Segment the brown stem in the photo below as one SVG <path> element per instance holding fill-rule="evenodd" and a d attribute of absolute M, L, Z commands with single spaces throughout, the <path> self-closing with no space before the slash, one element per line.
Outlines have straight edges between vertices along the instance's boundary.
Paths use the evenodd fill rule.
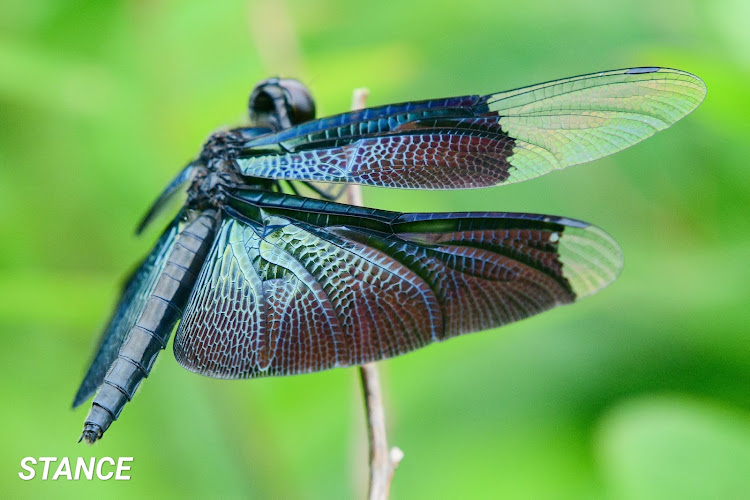
<path fill-rule="evenodd" d="M 398 447 L 388 448 L 383 400 L 378 371 L 375 363 L 369 363 L 359 367 L 368 430 L 370 469 L 368 499 L 373 500 L 387 500 L 390 486 L 395 470 L 403 457 L 403 453 Z M 346 191 L 347 204 L 363 206 L 361 189 L 360 185 L 349 185 Z M 354 89 L 352 100 L 352 110 L 363 109 L 369 92 L 366 88 Z"/>

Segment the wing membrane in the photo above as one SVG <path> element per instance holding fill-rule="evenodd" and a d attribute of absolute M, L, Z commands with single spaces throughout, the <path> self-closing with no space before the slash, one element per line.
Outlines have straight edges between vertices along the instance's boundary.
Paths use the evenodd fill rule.
<path fill-rule="evenodd" d="M 237 378 L 302 373 L 340 366 L 349 366 L 398 355 L 453 336 L 503 325 L 588 295 L 615 279 L 622 263 L 618 246 L 603 231 L 582 222 L 546 216 L 500 213 L 438 214 L 402 214 L 266 193 L 257 193 L 232 200 L 231 217 L 227 217 L 195 287 L 173 345 L 178 362 L 188 369 L 214 377 Z"/>
<path fill-rule="evenodd" d="M 515 167 L 508 181 L 521 181 L 558 169 L 594 160 L 629 147 L 670 126 L 696 108 L 705 96 L 705 84 L 696 76 L 677 70 L 658 68 L 633 68 L 571 78 L 489 96 L 487 103 L 490 110 L 498 114 L 501 128 L 516 140 L 511 162 Z"/>
<path fill-rule="evenodd" d="M 94 358 L 78 390 L 73 403 L 74 408 L 81 404 L 94 394 L 103 381 L 107 371 L 117 357 L 120 348 L 126 336 L 141 314 L 148 300 L 165 265 L 172 248 L 175 242 L 178 231 L 179 216 L 162 235 L 151 252 L 131 275 L 124 286 L 120 298 L 113 314 L 108 324 L 100 338 Z"/>
<path fill-rule="evenodd" d="M 475 188 L 526 180 L 565 167 L 594 160 L 629 147 L 668 127 L 695 109 L 705 97 L 705 85 L 698 77 L 682 71 L 662 68 L 634 68 L 586 75 L 480 97 L 470 96 L 380 107 L 339 115 L 257 138 L 248 142 L 237 160 L 240 169 L 245 175 L 279 179 L 354 183 L 391 187 L 425 189 Z"/>

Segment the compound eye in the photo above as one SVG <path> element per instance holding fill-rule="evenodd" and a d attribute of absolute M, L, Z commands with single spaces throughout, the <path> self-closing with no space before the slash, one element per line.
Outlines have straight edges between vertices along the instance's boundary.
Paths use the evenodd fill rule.
<path fill-rule="evenodd" d="M 257 126 L 264 126 L 276 130 L 285 128 L 311 120 L 315 117 L 315 105 L 310 92 L 305 85 L 295 79 L 286 79 L 272 78 L 260 82 L 252 92 L 249 102 L 249 113 L 251 121 Z"/>
<path fill-rule="evenodd" d="M 314 101 L 309 89 L 299 81 L 294 79 L 282 79 L 279 83 L 286 94 L 290 121 L 295 125 L 314 119 L 316 113 Z"/>
<path fill-rule="evenodd" d="M 251 96 L 249 109 L 251 114 L 261 115 L 273 113 L 275 111 L 274 98 L 269 94 L 268 89 L 258 86 L 253 92 Z"/>

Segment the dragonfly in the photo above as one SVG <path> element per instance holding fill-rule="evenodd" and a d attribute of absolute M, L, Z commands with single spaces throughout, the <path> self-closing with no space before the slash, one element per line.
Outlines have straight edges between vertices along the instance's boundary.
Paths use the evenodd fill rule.
<path fill-rule="evenodd" d="M 493 212 L 441 213 L 402 213 L 339 203 L 331 187 L 343 184 L 434 190 L 482 188 L 519 182 L 609 155 L 633 145 L 676 123 L 703 101 L 707 87 L 697 76 L 675 69 L 644 67 L 599 72 L 487 95 L 471 95 L 379 106 L 317 119 L 310 91 L 297 80 L 272 78 L 255 86 L 249 101 L 250 125 L 212 133 L 197 157 L 182 170 L 157 199 L 138 228 L 139 233 L 177 192 L 187 192 L 187 201 L 161 235 L 152 251 L 128 278 L 72 405 L 76 408 L 95 394 L 81 438 L 91 444 L 101 438 L 136 392 L 178 324 L 172 348 L 178 364 L 193 372 L 225 380 L 299 374 L 363 364 L 396 356 L 459 335 L 498 327 L 589 296 L 615 281 L 623 265 L 622 252 L 612 237 L 594 225 L 570 218 L 540 214 Z"/>

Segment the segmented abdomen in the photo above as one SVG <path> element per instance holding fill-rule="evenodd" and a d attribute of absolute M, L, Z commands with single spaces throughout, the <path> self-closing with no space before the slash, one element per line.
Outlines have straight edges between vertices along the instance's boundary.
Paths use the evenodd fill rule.
<path fill-rule="evenodd" d="M 186 227 L 178 236 L 170 255 L 144 310 L 121 346 L 118 357 L 111 366 L 95 399 L 85 424 L 82 438 L 91 444 L 101 437 L 113 421 L 117 419 L 124 406 L 133 396 L 141 380 L 148 375 L 159 352 L 165 348 L 171 332 L 182 313 L 212 242 L 217 222 L 216 212 L 212 210 L 203 213 Z"/>

